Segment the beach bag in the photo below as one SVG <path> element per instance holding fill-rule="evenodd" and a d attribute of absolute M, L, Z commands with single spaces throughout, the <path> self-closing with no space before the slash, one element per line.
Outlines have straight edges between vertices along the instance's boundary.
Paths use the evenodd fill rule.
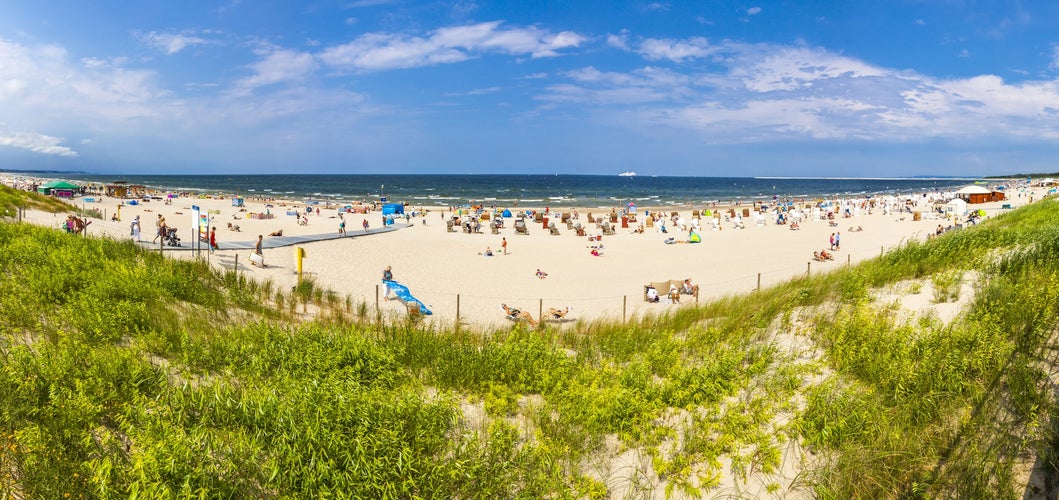
<path fill-rule="evenodd" d="M 249 257 L 250 261 L 258 265 L 263 265 L 263 256 L 259 254 L 255 253 L 251 253 Z"/>

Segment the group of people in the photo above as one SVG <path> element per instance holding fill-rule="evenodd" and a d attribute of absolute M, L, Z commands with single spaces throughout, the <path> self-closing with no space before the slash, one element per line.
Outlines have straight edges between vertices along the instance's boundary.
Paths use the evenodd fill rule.
<path fill-rule="evenodd" d="M 75 215 L 70 214 L 67 219 L 64 225 L 66 232 L 78 235 L 82 233 L 89 224 L 91 224 L 91 221 L 87 221 Z"/>
<path fill-rule="evenodd" d="M 671 303 L 679 304 L 681 294 L 693 295 L 697 296 L 699 291 L 698 285 L 693 283 L 689 277 L 679 287 L 675 284 L 671 283 L 668 292 L 668 298 Z M 661 297 L 657 289 L 652 285 L 647 285 L 645 298 L 647 302 L 656 303 L 661 301 Z"/>

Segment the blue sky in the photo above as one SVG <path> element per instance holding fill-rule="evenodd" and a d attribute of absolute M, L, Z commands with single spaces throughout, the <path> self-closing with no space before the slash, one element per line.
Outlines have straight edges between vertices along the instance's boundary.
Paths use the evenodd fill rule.
<path fill-rule="evenodd" d="M 550 173 L 727 176 L 845 176 L 978 175 L 1059 170 L 1059 2 L 977 1 L 737 1 L 419 2 L 391 0 L 219 1 L 11 0 L 0 5 L 0 168 L 65 170 L 101 173 Z"/>

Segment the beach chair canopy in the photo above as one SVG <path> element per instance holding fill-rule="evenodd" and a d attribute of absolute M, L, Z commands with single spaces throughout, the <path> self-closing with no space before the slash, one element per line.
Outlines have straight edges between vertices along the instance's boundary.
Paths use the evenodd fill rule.
<path fill-rule="evenodd" d="M 502 215 L 502 217 L 508 218 L 512 217 L 512 214 L 510 210 L 508 209 L 504 209 L 501 215 Z"/>
<path fill-rule="evenodd" d="M 404 208 L 403 204 L 399 203 L 390 203 L 384 205 L 382 211 L 382 215 L 404 214 Z"/>

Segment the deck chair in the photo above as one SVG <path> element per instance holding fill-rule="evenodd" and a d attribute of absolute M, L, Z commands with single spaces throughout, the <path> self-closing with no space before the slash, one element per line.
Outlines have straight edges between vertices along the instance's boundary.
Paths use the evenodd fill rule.
<path fill-rule="evenodd" d="M 515 222 L 514 227 L 517 234 L 529 235 L 528 228 L 524 219 L 520 219 Z"/>
<path fill-rule="evenodd" d="M 534 213 L 534 222 L 539 223 L 541 223 L 543 219 L 543 214 L 539 212 Z"/>
<path fill-rule="evenodd" d="M 645 226 L 648 227 L 653 227 L 654 225 L 654 221 L 653 217 L 648 216 L 645 220 Z"/>
<path fill-rule="evenodd" d="M 499 229 L 496 224 L 494 220 L 493 222 L 490 223 L 491 234 L 499 234 Z"/>
<path fill-rule="evenodd" d="M 560 234 L 558 229 L 556 226 L 555 222 L 550 222 L 548 228 L 551 235 L 558 235 Z"/>
<path fill-rule="evenodd" d="M 614 235 L 615 231 L 613 227 L 608 222 L 604 222 L 602 226 L 602 230 L 604 235 Z"/>
<path fill-rule="evenodd" d="M 576 235 L 579 236 L 585 236 L 586 234 L 584 229 L 581 225 L 580 222 L 579 222 L 574 225 L 574 230 L 576 231 Z"/>
<path fill-rule="evenodd" d="M 457 232 L 454 228 L 454 224 L 452 220 L 447 220 L 446 223 L 447 228 L 447 232 Z"/>

